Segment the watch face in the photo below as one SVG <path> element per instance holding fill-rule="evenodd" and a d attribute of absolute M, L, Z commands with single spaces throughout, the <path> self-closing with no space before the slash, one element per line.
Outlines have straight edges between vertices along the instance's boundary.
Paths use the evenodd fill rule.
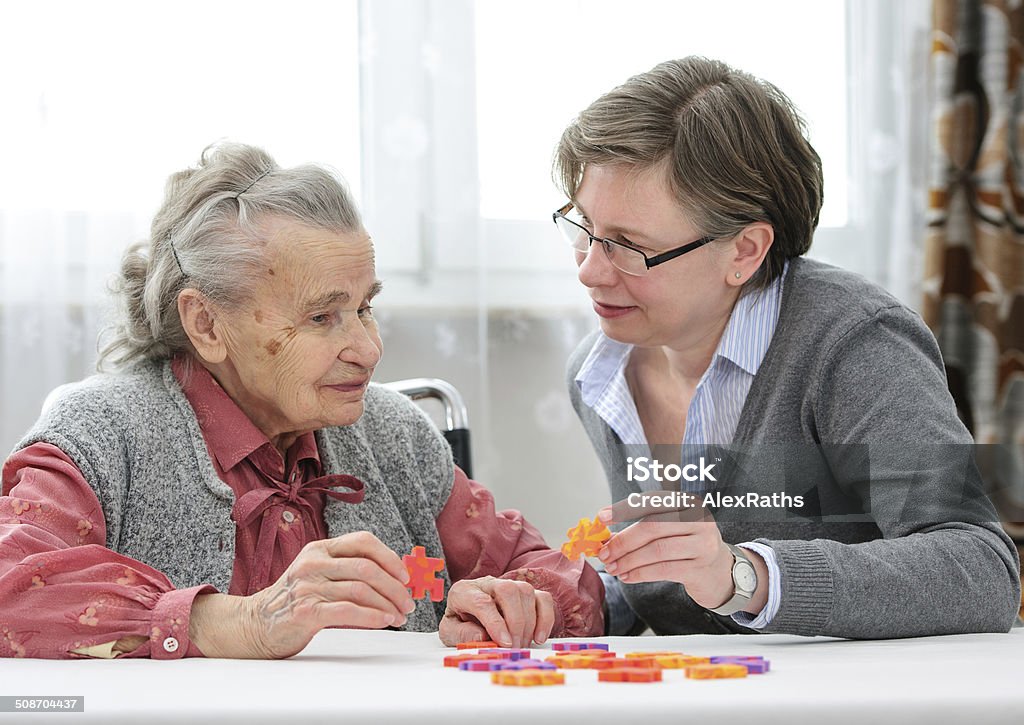
<path fill-rule="evenodd" d="M 744 592 L 753 592 L 756 587 L 756 575 L 752 566 L 746 562 L 739 562 L 734 569 L 734 577 L 738 589 Z"/>

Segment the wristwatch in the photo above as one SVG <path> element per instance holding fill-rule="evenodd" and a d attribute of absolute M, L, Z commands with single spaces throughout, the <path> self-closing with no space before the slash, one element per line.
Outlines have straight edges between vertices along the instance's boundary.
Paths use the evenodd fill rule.
<path fill-rule="evenodd" d="M 734 585 L 734 594 L 729 600 L 719 607 L 710 609 L 710 611 L 720 615 L 730 615 L 743 609 L 750 601 L 756 590 L 758 581 L 756 571 L 750 560 L 743 550 L 736 546 L 726 543 L 734 558 L 731 572 Z"/>

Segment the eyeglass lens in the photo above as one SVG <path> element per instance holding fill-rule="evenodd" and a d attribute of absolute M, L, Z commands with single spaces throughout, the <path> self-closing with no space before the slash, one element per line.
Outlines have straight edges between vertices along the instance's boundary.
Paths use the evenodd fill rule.
<path fill-rule="evenodd" d="M 594 236 L 593 240 L 601 245 L 610 262 L 619 270 L 634 275 L 641 275 L 647 273 L 647 266 L 643 255 L 639 252 Z M 580 223 L 565 217 L 560 216 L 556 218 L 556 223 L 563 236 L 577 252 L 588 253 L 591 246 L 591 236 Z"/>

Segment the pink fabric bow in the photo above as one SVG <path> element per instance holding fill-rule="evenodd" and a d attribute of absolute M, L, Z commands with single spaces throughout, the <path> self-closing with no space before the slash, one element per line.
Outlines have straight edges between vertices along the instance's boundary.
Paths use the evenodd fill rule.
<path fill-rule="evenodd" d="M 314 494 L 323 493 L 336 500 L 352 504 L 362 503 L 365 495 L 364 483 L 351 475 L 335 474 L 318 477 L 305 482 L 299 481 L 288 483 L 273 481 L 274 486 L 263 487 L 247 492 L 236 501 L 232 516 L 239 527 L 249 526 L 258 516 L 263 516 L 255 552 L 255 557 L 248 595 L 268 587 L 281 512 L 285 504 L 290 504 L 301 510 L 312 519 L 316 511 L 307 499 Z M 345 488 L 349 491 L 336 491 L 335 488 Z"/>

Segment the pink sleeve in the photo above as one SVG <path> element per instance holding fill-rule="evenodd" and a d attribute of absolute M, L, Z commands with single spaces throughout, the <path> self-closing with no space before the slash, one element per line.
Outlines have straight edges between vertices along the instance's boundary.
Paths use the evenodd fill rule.
<path fill-rule="evenodd" d="M 0 615 L 0 657 L 72 658 L 74 649 L 112 642 L 131 635 L 146 636 L 147 642 L 124 656 L 166 659 L 203 655 L 188 639 L 190 609 L 196 594 L 216 591 L 212 586 L 175 590 L 166 576 L 144 564 L 105 548 L 105 521 L 99 501 L 77 467 L 61 450 L 47 443 L 36 443 L 13 454 L 3 466 L 0 494 L 0 600 L 5 603 Z"/>
<path fill-rule="evenodd" d="M 555 601 L 556 623 L 551 636 L 601 636 L 604 631 L 602 607 L 604 589 L 599 574 L 584 560 L 570 561 L 558 551 L 550 549 L 540 533 L 515 510 L 496 511 L 493 495 L 485 488 L 467 477 L 457 466 L 452 491 L 436 522 L 446 558 L 446 567 L 453 582 L 463 579 L 490 576 L 526 581 L 538 589 L 548 591 Z"/>

